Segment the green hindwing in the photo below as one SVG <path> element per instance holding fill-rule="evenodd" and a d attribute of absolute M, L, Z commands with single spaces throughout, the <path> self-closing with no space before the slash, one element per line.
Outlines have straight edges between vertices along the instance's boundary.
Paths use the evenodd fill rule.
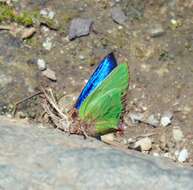
<path fill-rule="evenodd" d="M 126 93 L 128 86 L 129 75 L 128 68 L 127 64 L 120 64 L 114 69 L 108 77 L 104 80 L 100 86 L 96 88 L 94 92 L 89 95 L 83 103 L 81 107 L 80 106 L 79 115 L 80 119 L 86 122 L 90 123 L 94 123 L 96 130 L 97 134 L 104 134 L 109 132 L 118 128 L 119 123 L 121 115 L 123 108 L 122 99 L 123 97 Z"/>

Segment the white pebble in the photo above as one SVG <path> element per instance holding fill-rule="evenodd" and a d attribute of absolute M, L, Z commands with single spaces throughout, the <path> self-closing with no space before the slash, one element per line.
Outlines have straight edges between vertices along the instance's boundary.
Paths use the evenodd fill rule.
<path fill-rule="evenodd" d="M 170 159 L 174 159 L 173 158 L 170 152 L 167 152 L 162 155 L 165 157 Z"/>
<path fill-rule="evenodd" d="M 123 26 L 119 25 L 118 28 L 120 30 L 124 29 L 123 28 Z"/>
<path fill-rule="evenodd" d="M 42 71 L 46 69 L 47 68 L 46 65 L 45 61 L 42 59 L 38 59 L 37 61 L 37 65 L 40 71 Z"/>
<path fill-rule="evenodd" d="M 154 151 L 153 156 L 157 157 L 160 156 L 159 153 L 155 152 Z"/>
<path fill-rule="evenodd" d="M 48 27 L 44 26 L 41 27 L 42 32 L 47 33 L 50 31 Z"/>
<path fill-rule="evenodd" d="M 79 55 L 80 60 L 84 60 L 86 58 L 82 55 Z"/>
<path fill-rule="evenodd" d="M 48 13 L 47 14 L 47 10 L 43 9 L 40 11 L 40 15 L 44 16 L 45 17 L 46 17 Z"/>
<path fill-rule="evenodd" d="M 161 118 L 161 122 L 160 120 L 162 126 L 165 127 L 166 127 L 171 124 L 171 122 L 173 115 L 171 112 L 165 112 Z"/>
<path fill-rule="evenodd" d="M 128 138 L 130 139 L 127 139 L 127 143 L 132 143 L 136 141 L 136 140 L 132 138 Z"/>
<path fill-rule="evenodd" d="M 136 148 L 139 147 L 141 148 L 141 151 L 149 151 L 152 147 L 152 142 L 150 138 L 148 137 L 144 138 L 143 138 L 136 142 L 134 147 Z"/>
<path fill-rule="evenodd" d="M 43 46 L 46 50 L 50 50 L 52 47 L 52 43 L 50 38 L 45 38 L 47 39 L 43 42 Z"/>
<path fill-rule="evenodd" d="M 173 19 L 170 20 L 170 21 L 172 25 L 177 25 L 177 20 Z"/>
<path fill-rule="evenodd" d="M 177 158 L 179 155 L 179 150 L 176 150 L 174 153 L 174 154 Z"/>
<path fill-rule="evenodd" d="M 124 138 L 122 142 L 124 145 L 127 145 L 128 143 L 127 139 Z"/>
<path fill-rule="evenodd" d="M 188 158 L 189 155 L 188 154 L 187 148 L 186 150 L 185 148 L 183 149 L 179 152 L 178 161 L 181 162 L 185 162 Z"/>
<path fill-rule="evenodd" d="M 49 19 L 53 19 L 55 15 L 55 12 L 51 11 L 49 11 L 48 16 Z"/>

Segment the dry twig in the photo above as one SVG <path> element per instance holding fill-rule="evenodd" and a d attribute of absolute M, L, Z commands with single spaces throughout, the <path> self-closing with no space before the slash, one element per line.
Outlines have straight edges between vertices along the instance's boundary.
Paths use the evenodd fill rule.
<path fill-rule="evenodd" d="M 42 91 L 44 95 L 44 103 L 42 105 L 45 111 L 49 117 L 56 127 L 57 128 L 62 130 L 66 132 L 69 132 L 70 130 L 71 121 L 69 119 L 67 115 L 67 113 L 63 113 L 63 112 L 59 107 L 56 98 L 55 98 L 53 93 L 51 89 L 46 89 L 41 88 Z"/>
<path fill-rule="evenodd" d="M 13 116 L 15 116 L 17 109 L 18 105 L 29 100 L 30 99 L 43 93 L 40 91 L 39 91 L 37 92 L 36 93 L 31 95 L 31 96 L 25 98 L 15 103 L 15 105 L 13 111 Z"/>

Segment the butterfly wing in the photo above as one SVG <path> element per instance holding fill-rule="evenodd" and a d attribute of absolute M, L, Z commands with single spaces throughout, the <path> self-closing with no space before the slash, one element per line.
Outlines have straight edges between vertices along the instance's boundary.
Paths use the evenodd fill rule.
<path fill-rule="evenodd" d="M 74 106 L 77 109 L 79 109 L 84 101 L 87 97 L 89 95 L 94 91 L 111 72 L 117 65 L 117 63 L 113 53 L 110 53 L 104 58 L 94 72 L 87 83 L 83 89 L 76 102 Z"/>
<path fill-rule="evenodd" d="M 103 81 L 101 85 L 96 88 L 96 90 L 91 93 L 86 99 L 83 103 L 79 110 L 79 116 L 82 120 L 90 123 L 94 122 L 97 134 L 104 134 L 114 129 L 117 129 L 120 120 L 122 109 L 123 111 L 122 99 L 128 87 L 128 82 L 129 78 L 128 73 L 128 68 L 126 64 L 121 64 L 115 68 L 107 78 Z"/>

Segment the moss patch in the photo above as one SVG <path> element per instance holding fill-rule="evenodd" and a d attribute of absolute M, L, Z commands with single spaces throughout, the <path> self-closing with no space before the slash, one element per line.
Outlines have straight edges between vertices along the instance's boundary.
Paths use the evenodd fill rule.
<path fill-rule="evenodd" d="M 16 12 L 14 8 L 15 7 L 11 7 L 4 3 L 0 3 L 0 23 L 5 22 L 9 22 L 7 23 L 14 22 L 15 22 L 22 25 L 27 26 L 38 25 L 42 23 L 47 25 L 50 27 L 56 28 L 54 21 L 48 18 L 45 18 L 40 15 L 39 10 L 30 12 L 24 11 Z"/>
<path fill-rule="evenodd" d="M 33 16 L 26 12 L 16 13 L 16 12 L 13 7 L 11 7 L 4 3 L 0 3 L 0 22 L 15 22 L 19 24 L 21 24 L 27 26 L 33 25 Z"/>

